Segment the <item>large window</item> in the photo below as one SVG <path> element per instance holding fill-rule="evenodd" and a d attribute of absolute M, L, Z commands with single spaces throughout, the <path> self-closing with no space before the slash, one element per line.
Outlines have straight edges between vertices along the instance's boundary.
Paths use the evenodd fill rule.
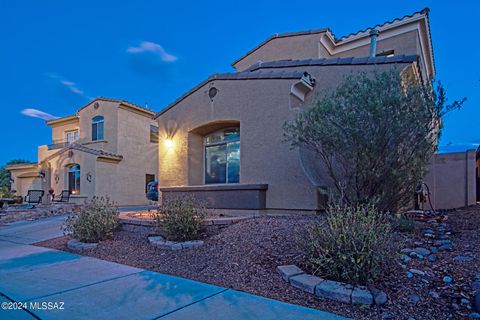
<path fill-rule="evenodd" d="M 230 128 L 217 131 L 205 137 L 205 184 L 226 183 L 239 183 L 240 159 L 240 132 L 239 128 Z"/>
<path fill-rule="evenodd" d="M 97 116 L 92 119 L 92 141 L 103 140 L 104 138 L 104 117 L 102 116 Z"/>
<path fill-rule="evenodd" d="M 74 164 L 68 167 L 68 189 L 70 193 L 71 194 L 76 195 L 80 194 L 80 165 L 76 164 Z"/>

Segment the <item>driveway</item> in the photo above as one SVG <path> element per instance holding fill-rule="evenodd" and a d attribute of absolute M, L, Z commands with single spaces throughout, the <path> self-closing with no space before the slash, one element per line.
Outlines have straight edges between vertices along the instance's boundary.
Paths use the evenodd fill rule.
<path fill-rule="evenodd" d="M 233 290 L 186 279 L 158 273 L 88 257 L 31 245 L 33 243 L 62 235 L 61 226 L 66 217 L 57 217 L 33 222 L 19 222 L 0 227 L 0 319 L 162 319 L 169 320 L 178 319 L 219 320 L 250 319 L 275 320 L 346 319 L 333 314 L 289 304 Z"/>

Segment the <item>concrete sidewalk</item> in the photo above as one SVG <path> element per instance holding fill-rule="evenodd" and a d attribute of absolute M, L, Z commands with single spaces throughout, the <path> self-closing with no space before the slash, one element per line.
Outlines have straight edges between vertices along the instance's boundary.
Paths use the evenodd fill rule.
<path fill-rule="evenodd" d="M 34 222 L 16 223 L 6 227 L 0 227 L 0 301 L 0 319 L 167 319 L 229 320 L 240 319 L 284 320 L 305 319 L 346 319 L 329 313 L 284 303 L 195 281 L 157 273 L 93 258 L 25 244 L 43 240 L 48 236 L 58 236 L 58 228 L 61 224 L 62 218 Z M 22 304 L 28 311 L 8 309 L 16 306 L 12 301 Z"/>

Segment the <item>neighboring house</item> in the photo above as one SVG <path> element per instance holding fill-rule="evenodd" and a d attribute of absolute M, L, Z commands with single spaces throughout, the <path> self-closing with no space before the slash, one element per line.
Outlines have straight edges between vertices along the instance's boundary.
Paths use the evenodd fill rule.
<path fill-rule="evenodd" d="M 81 108 L 73 115 L 51 120 L 46 122 L 52 129 L 52 144 L 38 147 L 38 163 L 11 165 L 6 168 L 12 173 L 12 189 L 16 190 L 17 195 L 25 196 L 30 189 L 43 189 L 47 195 L 50 188 L 57 196 L 63 190 L 70 190 L 72 201 L 81 202 L 95 195 L 108 197 L 119 205 L 132 205 L 145 204 L 146 184 L 155 179 L 158 171 L 158 128 L 152 118 L 155 112 L 123 100 L 104 98 L 97 98 Z"/>
<path fill-rule="evenodd" d="M 403 75 L 427 81 L 435 76 L 435 70 L 427 9 L 401 18 L 339 38 L 335 37 L 329 29 L 280 34 L 271 37 L 233 63 L 236 73 L 214 74 L 186 93 L 155 116 L 159 127 L 159 187 L 164 200 L 189 193 L 207 201 L 210 208 L 241 212 L 284 212 L 289 210 L 314 211 L 322 208 L 325 198 L 323 191 L 329 184 L 323 177 L 315 176 L 311 169 L 316 163 L 305 150 L 291 149 L 287 143 L 283 143 L 283 125 L 308 105 L 316 95 L 324 94 L 338 85 L 346 75 L 359 72 L 395 70 Z"/>

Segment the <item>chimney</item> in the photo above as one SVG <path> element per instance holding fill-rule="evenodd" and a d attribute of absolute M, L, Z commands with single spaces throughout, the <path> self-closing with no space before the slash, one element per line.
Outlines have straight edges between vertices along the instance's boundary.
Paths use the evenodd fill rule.
<path fill-rule="evenodd" d="M 374 57 L 376 56 L 377 48 L 377 37 L 379 33 L 380 32 L 376 29 L 372 29 L 369 34 L 370 34 L 371 41 L 370 46 L 370 57 Z"/>

